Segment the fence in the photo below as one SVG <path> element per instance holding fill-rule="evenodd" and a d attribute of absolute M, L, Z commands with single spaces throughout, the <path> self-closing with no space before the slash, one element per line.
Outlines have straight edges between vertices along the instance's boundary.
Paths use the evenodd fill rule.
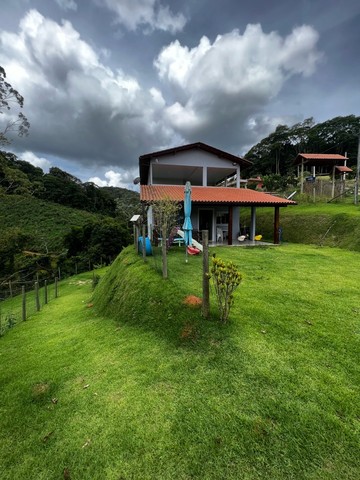
<path fill-rule="evenodd" d="M 41 310 L 42 306 L 59 296 L 59 287 L 57 276 L 51 283 L 47 280 L 32 282 L 26 282 L 20 286 L 20 295 L 18 294 L 19 289 L 15 282 L 9 284 L 8 295 L 4 297 L 0 297 L 0 336 L 2 336 L 10 329 L 20 322 L 25 321 L 33 314 Z M 4 294 L 4 290 L 1 292 Z"/>

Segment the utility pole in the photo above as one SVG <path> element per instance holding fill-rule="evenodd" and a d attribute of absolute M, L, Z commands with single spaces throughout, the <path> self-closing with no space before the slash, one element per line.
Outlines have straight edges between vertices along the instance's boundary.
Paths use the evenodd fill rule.
<path fill-rule="evenodd" d="M 359 133 L 358 142 L 357 162 L 356 176 L 355 183 L 354 196 L 355 194 L 354 203 L 356 205 L 358 205 L 359 184 L 360 166 L 360 135 Z"/>

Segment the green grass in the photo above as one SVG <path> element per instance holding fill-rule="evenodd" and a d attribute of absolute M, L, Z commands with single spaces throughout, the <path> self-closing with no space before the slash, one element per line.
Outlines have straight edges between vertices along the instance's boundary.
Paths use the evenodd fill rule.
<path fill-rule="evenodd" d="M 88 212 L 40 200 L 33 197 L 26 197 L 15 195 L 6 195 L 1 198 L 0 207 L 0 224 L 3 232 L 11 228 L 17 227 L 21 229 L 23 233 L 29 234 L 33 237 L 32 248 L 45 252 L 47 247 L 51 251 L 58 251 L 63 249 L 63 238 L 70 231 L 72 226 L 82 226 L 88 222 L 100 217 L 99 216 Z"/>
<path fill-rule="evenodd" d="M 228 325 L 217 324 L 215 302 L 212 298 L 211 320 L 201 320 L 198 309 L 184 305 L 183 300 L 188 294 L 201 295 L 201 257 L 191 257 L 186 265 L 182 249 L 174 248 L 169 255 L 169 280 L 165 282 L 157 272 L 159 259 L 148 258 L 147 265 L 128 248 L 117 259 L 96 288 L 92 308 L 88 304 L 91 294 L 91 276 L 86 274 L 61 282 L 61 296 L 28 320 L 7 333 L 0 341 L 0 471 L 2 479 L 62 479 L 64 467 L 69 470 L 72 479 L 90 480 L 149 479 L 358 479 L 360 474 L 359 441 L 360 428 L 359 369 L 360 308 L 358 298 L 360 255 L 343 250 L 295 245 L 262 249 L 220 248 L 213 250 L 222 258 L 237 263 L 244 275 Z"/>
<path fill-rule="evenodd" d="M 360 252 L 360 207 L 352 204 L 343 202 L 345 203 L 331 203 L 301 204 L 280 209 L 280 225 L 283 231 L 282 237 L 285 242 L 332 246 Z M 273 225 L 274 209 L 266 208 L 257 208 L 257 218 L 256 233 L 263 235 L 265 239 L 272 241 L 273 237 Z M 250 225 L 250 214 L 249 209 L 241 209 L 241 224 Z"/>

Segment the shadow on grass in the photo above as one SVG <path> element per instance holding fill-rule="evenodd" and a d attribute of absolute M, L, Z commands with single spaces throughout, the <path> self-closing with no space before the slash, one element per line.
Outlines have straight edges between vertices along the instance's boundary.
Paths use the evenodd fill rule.
<path fill-rule="evenodd" d="M 192 259 L 192 264 L 185 264 L 183 259 L 179 252 L 169 253 L 169 278 L 164 280 L 159 272 L 158 265 L 160 260 L 156 259 L 156 268 L 154 268 L 154 260 L 150 257 L 145 264 L 141 257 L 135 254 L 132 248 L 128 246 L 116 260 L 95 290 L 93 299 L 96 310 L 102 315 L 108 316 L 119 322 L 151 333 L 177 347 L 205 350 L 229 341 L 229 335 L 232 329 L 232 325 L 223 325 L 218 322 L 216 309 L 212 308 L 209 319 L 204 319 L 201 314 L 201 305 L 188 305 L 185 300 L 189 295 L 201 297 L 201 258 Z M 184 276 L 185 282 L 179 277 L 180 273 Z"/>

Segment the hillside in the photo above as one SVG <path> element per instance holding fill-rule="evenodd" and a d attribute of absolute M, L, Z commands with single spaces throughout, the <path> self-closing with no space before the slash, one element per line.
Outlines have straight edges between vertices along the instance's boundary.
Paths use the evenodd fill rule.
<path fill-rule="evenodd" d="M 354 205 L 350 203 L 340 203 L 318 204 L 302 204 L 295 206 L 280 209 L 280 226 L 282 230 L 281 238 L 283 242 L 310 244 L 342 248 L 354 251 L 360 251 L 360 207 Z M 273 237 L 273 218 L 274 212 L 272 208 L 262 208 L 257 210 L 257 216 L 256 233 L 264 235 L 262 236 L 270 241 Z M 250 225 L 250 211 L 245 209 L 242 213 L 242 224 Z"/>
<path fill-rule="evenodd" d="M 0 433 L 0 468 L 3 480 L 93 479 L 196 480 L 259 480 L 263 479 L 354 480 L 359 479 L 360 461 L 358 453 L 359 409 L 359 371 L 358 352 L 359 312 L 358 291 L 360 255 L 346 250 L 293 245 L 268 248 L 215 248 L 217 255 L 240 266 L 245 279 L 236 293 L 229 324 L 222 325 L 217 322 L 215 300 L 212 296 L 211 318 L 207 321 L 201 318 L 198 308 L 183 304 L 188 294 L 201 295 L 201 257 L 191 258 L 186 265 L 183 248 L 175 247 L 169 254 L 169 280 L 165 281 L 157 271 L 157 258 L 148 258 L 147 264 L 128 246 L 116 260 L 100 282 L 91 301 L 91 272 L 60 282 L 60 297 L 43 306 L 42 310 L 6 333 L 0 340 L 3 361 L 0 365 L 1 400 Z M 9 302 L 3 302 L 2 314 L 7 311 Z"/>
<path fill-rule="evenodd" d="M 73 208 L 42 200 L 28 195 L 24 196 L 12 194 L 0 196 L 0 296 L 8 295 L 1 290 L 11 280 L 21 284 L 25 279 L 30 282 L 38 278 L 52 278 L 58 275 L 61 268 L 61 275 L 67 275 L 86 270 L 95 264 L 111 262 L 118 254 L 124 246 L 131 242 L 130 231 L 127 221 L 120 217 L 114 218 Z"/>
<path fill-rule="evenodd" d="M 38 252 L 46 252 L 46 250 L 58 253 L 63 250 L 63 240 L 65 235 L 70 232 L 71 228 L 77 226 L 81 227 L 88 222 L 101 218 L 96 214 L 38 199 L 34 197 L 15 195 L 7 195 L 0 198 L 0 221 L 1 229 L 3 233 L 7 230 L 15 228 L 19 228 L 24 234 L 29 235 L 31 239 L 27 247 Z"/>

